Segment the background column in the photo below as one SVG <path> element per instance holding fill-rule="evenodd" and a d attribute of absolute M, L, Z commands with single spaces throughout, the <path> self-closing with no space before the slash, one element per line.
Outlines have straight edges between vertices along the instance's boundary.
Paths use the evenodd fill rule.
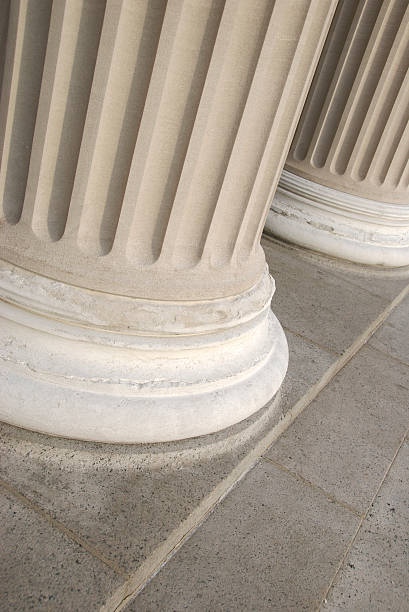
<path fill-rule="evenodd" d="M 337 10 L 300 120 L 266 226 L 269 232 L 308 247 L 358 262 L 388 266 L 400 266 L 409 264 L 409 23 L 409 6 L 405 0 L 341 0 Z"/>
<path fill-rule="evenodd" d="M 0 194 L 2 210 L 0 229 L 3 355 L 0 418 L 9 422 L 58 435 L 121 442 L 169 440 L 209 433 L 243 419 L 266 403 L 279 388 L 287 367 L 287 347 L 281 327 L 269 308 L 274 285 L 267 272 L 260 238 L 272 191 L 279 175 L 336 2 L 328 0 L 168 0 L 13 0 L 3 12 L 8 36 L 3 49 L 0 109 Z"/>

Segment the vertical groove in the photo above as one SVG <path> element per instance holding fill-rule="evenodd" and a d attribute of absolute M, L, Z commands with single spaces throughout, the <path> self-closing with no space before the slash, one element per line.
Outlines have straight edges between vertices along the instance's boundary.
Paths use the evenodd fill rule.
<path fill-rule="evenodd" d="M 407 191 L 409 186 L 409 121 L 405 126 L 403 133 L 396 151 L 395 158 L 397 158 L 397 162 L 392 166 L 392 162 L 389 168 L 386 178 L 387 179 L 391 177 L 400 189 Z M 394 170 L 395 177 L 393 178 L 392 170 Z"/>
<path fill-rule="evenodd" d="M 296 132 L 291 156 L 298 161 L 304 160 L 307 156 L 309 148 L 314 136 L 314 131 L 319 122 L 320 114 L 322 110 L 321 103 L 328 95 L 332 81 L 331 77 L 336 73 L 337 65 L 341 56 L 355 13 L 355 7 L 353 2 L 341 2 L 338 6 L 320 59 L 319 68 L 316 72 L 311 87 L 311 92 L 307 99 Z"/>
<path fill-rule="evenodd" d="M 374 177 L 371 167 L 376 154 L 384 155 L 388 152 L 380 149 L 382 135 L 390 121 L 393 108 L 401 90 L 404 78 L 408 68 L 409 61 L 409 46 L 408 42 L 401 38 L 396 38 L 394 48 L 391 52 L 391 61 L 387 62 L 375 91 L 372 101 L 368 109 L 358 138 L 354 146 L 350 161 L 348 165 L 348 171 L 358 180 Z M 390 143 L 383 141 L 387 149 L 391 149 Z M 373 123 L 373 129 L 370 129 L 369 123 Z M 406 20 L 405 28 L 408 24 L 408 20 Z M 401 104 L 406 103 L 403 98 Z"/>
<path fill-rule="evenodd" d="M 394 40 L 403 16 L 404 6 L 401 0 L 393 0 L 383 5 L 357 75 L 331 149 L 329 164 L 339 174 L 344 174 L 348 166 L 356 141 L 361 129 L 378 84 L 380 76 L 384 68 Z"/>
<path fill-rule="evenodd" d="M 338 64 L 337 70 L 332 81 L 330 90 L 324 105 L 314 138 L 309 150 L 312 164 L 316 167 L 321 168 L 325 165 L 344 110 L 347 104 L 349 95 L 366 49 L 367 44 L 381 6 L 381 0 L 361 0 L 359 4 L 345 44 L 343 53 Z M 344 0 L 348 2 L 355 2 L 355 0 Z"/>
<path fill-rule="evenodd" d="M 233 148 L 209 231 L 204 250 L 214 267 L 224 266 L 231 260 L 243 219 L 268 141 L 269 133 L 272 128 L 276 114 L 280 112 L 280 103 L 287 79 L 291 71 L 294 56 L 305 19 L 308 13 L 308 5 L 304 4 L 289 24 L 286 1 L 277 0 L 274 5 L 264 42 Z M 271 57 L 280 57 L 282 66 L 285 61 L 285 67 L 278 75 L 275 62 L 271 62 Z M 261 168 L 262 180 L 268 176 L 265 168 Z M 285 23 L 286 37 L 280 34 Z"/>
<path fill-rule="evenodd" d="M 79 222 L 78 244 L 83 251 L 96 255 L 107 254 L 112 248 L 126 185 L 155 56 L 165 9 L 165 0 L 115 0 L 108 3 L 104 22 L 98 59 L 73 195 L 73 208 L 70 226 Z"/>
<path fill-rule="evenodd" d="M 27 222 L 31 222 L 34 231 L 41 239 L 55 241 L 61 238 L 64 231 L 73 185 L 98 48 L 105 5 L 104 0 L 57 0 L 53 5 L 36 126 L 33 143 L 33 151 L 27 185 L 23 216 Z"/>
<path fill-rule="evenodd" d="M 18 222 L 22 211 L 28 172 L 39 97 L 51 10 L 51 0 L 16 0 L 11 2 L 0 104 L 0 153 L 1 157 L 0 178 L 0 200 L 2 207 L 2 214 L 8 222 L 14 224 Z"/>
<path fill-rule="evenodd" d="M 150 264 L 158 260 L 183 165 L 208 68 L 223 6 L 219 0 L 187 1 L 171 0 L 167 6 L 156 58 L 134 154 L 129 180 L 127 186 L 115 244 L 120 249 L 126 243 L 126 251 L 130 259 L 140 264 Z"/>
<path fill-rule="evenodd" d="M 407 159 L 406 165 L 403 169 L 400 177 L 399 184 L 403 189 L 408 190 L 409 186 L 409 145 L 407 148 L 406 160 Z"/>
<path fill-rule="evenodd" d="M 200 260 L 238 129 L 273 8 L 273 2 L 269 0 L 255 2 L 250 17 L 246 5 L 229 0 L 226 5 L 218 33 L 189 148 L 165 237 L 162 253 L 163 259 L 170 259 L 175 266 L 194 265 Z M 237 66 L 237 55 L 242 59 Z"/>
<path fill-rule="evenodd" d="M 282 132 L 282 120 L 293 89 L 301 85 L 296 78 L 298 66 L 302 58 L 305 37 L 313 25 L 313 13 L 318 7 L 316 0 L 303 6 L 288 21 L 288 3 L 278 0 L 275 4 L 238 132 L 210 228 L 204 251 L 210 259 L 212 266 L 224 266 L 241 252 L 244 260 L 249 256 L 260 219 L 264 216 L 271 185 L 276 179 L 275 174 L 285 161 L 282 152 L 286 150 L 285 141 L 289 134 Z M 311 63 L 311 57 L 302 71 L 305 78 Z M 277 75 L 277 66 L 273 58 L 280 58 L 281 71 Z M 293 113 L 296 107 L 291 107 Z"/>
<path fill-rule="evenodd" d="M 341 0 L 318 66 L 287 160 L 287 168 L 333 188 L 347 191 L 365 198 L 388 202 L 407 203 L 408 195 L 401 178 L 407 161 L 406 127 L 409 120 L 408 88 L 409 84 L 409 4 L 402 0 Z"/>
<path fill-rule="evenodd" d="M 368 158 L 367 164 L 361 168 L 361 177 L 366 178 L 369 174 L 376 179 L 378 184 L 382 184 L 386 182 L 387 178 L 390 186 L 394 188 L 398 186 L 399 179 L 396 175 L 395 165 L 399 165 L 399 157 L 398 152 L 405 129 L 409 121 L 409 40 L 405 47 L 403 58 L 406 65 L 402 71 L 402 66 L 398 66 L 398 78 L 400 82 L 399 90 L 387 106 L 383 105 L 381 112 L 383 113 L 384 120 L 381 125 L 384 126 L 376 148 L 372 156 Z M 409 20 L 405 26 L 409 28 Z M 387 96 L 387 91 L 385 91 L 383 96 Z M 392 178 L 394 174 L 396 178 Z"/>
<path fill-rule="evenodd" d="M 3 79 L 4 67 L 6 56 L 7 41 L 8 35 L 8 30 L 10 10 L 10 0 L 5 0 L 0 3 L 0 97 L 1 93 Z"/>
<path fill-rule="evenodd" d="M 296 38 L 297 43 L 293 52 L 293 57 L 286 81 L 269 135 L 268 142 L 263 155 L 235 245 L 235 257 L 238 263 L 257 251 L 260 247 L 260 240 L 272 197 L 275 191 L 296 126 L 295 122 L 289 132 L 283 131 L 282 125 L 286 123 L 290 117 L 297 117 L 301 112 L 325 39 L 325 35 L 331 22 L 332 12 L 320 13 L 319 9 L 321 0 L 312 0 L 300 31 Z M 316 27 L 322 32 L 321 39 L 316 40 L 316 45 L 310 44 L 316 35 Z M 292 96 L 295 102 L 290 103 Z"/>

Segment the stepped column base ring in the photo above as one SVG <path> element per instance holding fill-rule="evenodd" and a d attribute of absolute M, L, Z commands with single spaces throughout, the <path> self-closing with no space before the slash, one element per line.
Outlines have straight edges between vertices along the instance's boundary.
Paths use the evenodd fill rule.
<path fill-rule="evenodd" d="M 204 302 L 161 302 L 107 294 L 75 287 L 34 274 L 5 262 L 0 262 L 0 364 L 0 419 L 13 425 L 53 435 L 92 441 L 126 443 L 160 442 L 199 436 L 223 429 L 248 417 L 266 404 L 281 386 L 288 364 L 288 349 L 284 332 L 269 307 L 275 283 L 266 272 L 257 285 L 241 295 Z"/>
<path fill-rule="evenodd" d="M 265 229 L 267 233 L 310 249 L 357 263 L 387 267 L 400 267 L 409 265 L 409 205 L 404 205 L 378 202 L 342 192 L 306 179 L 286 170 L 284 170 L 267 218 Z"/>

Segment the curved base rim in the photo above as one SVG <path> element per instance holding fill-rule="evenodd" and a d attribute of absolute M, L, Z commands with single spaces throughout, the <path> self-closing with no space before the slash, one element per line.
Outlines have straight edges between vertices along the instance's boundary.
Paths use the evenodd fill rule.
<path fill-rule="evenodd" d="M 239 308 L 237 297 L 228 312 L 232 314 L 224 327 L 194 334 L 153 336 L 89 327 L 51 316 L 43 307 L 37 313 L 18 303 L 18 275 L 12 302 L 8 301 L 6 293 L 0 303 L 0 420 L 16 426 L 51 435 L 74 439 L 111 443 L 138 443 L 165 442 L 200 436 L 219 431 L 243 420 L 263 407 L 279 389 L 286 373 L 288 362 L 288 347 L 281 325 L 270 310 L 271 284 L 264 282 L 264 300 L 258 299 L 252 317 L 235 318 Z M 31 279 L 34 293 L 39 283 L 34 274 Z M 164 318 L 168 310 L 163 306 Z M 41 295 L 45 300 L 42 284 Z"/>
<path fill-rule="evenodd" d="M 265 231 L 269 234 L 309 249 L 352 262 L 367 265 L 389 268 L 409 266 L 409 208 L 360 198 L 343 193 L 303 178 L 284 170 L 281 180 L 266 220 Z"/>
<path fill-rule="evenodd" d="M 234 382 L 218 380 L 216 385 L 201 392 L 197 389 L 190 394 L 180 394 L 150 397 L 148 391 L 145 396 L 135 396 L 100 393 L 59 385 L 28 372 L 23 367 L 2 368 L 0 376 L 0 419 L 10 424 L 50 435 L 89 441 L 128 444 L 133 443 L 164 442 L 200 436 L 224 429 L 245 419 L 263 407 L 273 397 L 280 387 L 285 376 L 288 364 L 288 348 L 284 333 L 278 321 L 271 312 L 269 318 L 269 330 L 272 347 L 262 366 L 248 376 L 244 375 Z"/>

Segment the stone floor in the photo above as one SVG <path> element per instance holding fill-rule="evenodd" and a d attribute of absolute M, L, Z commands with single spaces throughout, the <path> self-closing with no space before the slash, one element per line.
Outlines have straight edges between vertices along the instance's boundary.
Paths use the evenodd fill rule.
<path fill-rule="evenodd" d="M 89 444 L 53 438 L 2 425 L 0 445 L 1 497 L 0 558 L 0 611 L 170 611 L 291 610 L 409 611 L 409 271 L 371 270 L 326 258 L 266 239 L 262 242 L 277 288 L 272 308 L 284 326 L 290 347 L 290 367 L 283 388 L 273 402 L 249 420 L 218 434 L 175 444 L 120 446 Z"/>

